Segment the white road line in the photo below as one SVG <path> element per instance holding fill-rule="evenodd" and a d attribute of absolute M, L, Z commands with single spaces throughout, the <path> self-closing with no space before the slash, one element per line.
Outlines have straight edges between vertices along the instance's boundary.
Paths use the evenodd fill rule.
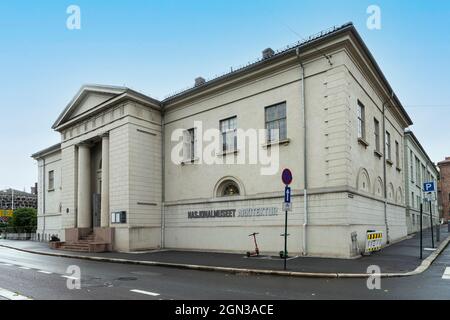
<path fill-rule="evenodd" d="M 32 269 L 27 267 L 21 266 L 20 266 L 19 269 L 29 270 Z"/>
<path fill-rule="evenodd" d="M 442 279 L 449 280 L 450 280 L 450 267 L 446 267 L 446 268 L 442 276 Z"/>
<path fill-rule="evenodd" d="M 146 295 L 155 296 L 159 296 L 160 294 L 152 292 L 145 291 L 136 289 L 129 290 L 132 292 L 138 293 Z"/>
<path fill-rule="evenodd" d="M 79 280 L 79 278 L 72 276 L 62 275 L 60 276 L 68 279 L 76 280 Z"/>
<path fill-rule="evenodd" d="M 42 270 L 38 270 L 37 272 L 45 274 L 52 274 L 52 272 Z"/>
<path fill-rule="evenodd" d="M 13 264 L 3 263 L 1 263 L 1 265 L 6 266 L 13 266 Z"/>
<path fill-rule="evenodd" d="M 1 288 L 0 289 L 0 296 L 5 298 L 9 300 L 32 300 L 31 298 L 27 297 L 11 291 Z"/>

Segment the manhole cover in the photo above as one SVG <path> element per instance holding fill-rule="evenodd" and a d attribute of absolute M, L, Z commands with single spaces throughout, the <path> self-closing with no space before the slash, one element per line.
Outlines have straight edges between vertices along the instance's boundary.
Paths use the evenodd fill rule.
<path fill-rule="evenodd" d="M 120 277 L 115 280 L 122 281 L 133 281 L 138 279 L 135 277 Z"/>

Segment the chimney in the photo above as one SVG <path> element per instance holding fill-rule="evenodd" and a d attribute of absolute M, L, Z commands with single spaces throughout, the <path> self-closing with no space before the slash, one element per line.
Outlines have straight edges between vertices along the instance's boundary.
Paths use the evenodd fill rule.
<path fill-rule="evenodd" d="M 262 55 L 263 59 L 266 59 L 271 57 L 275 54 L 274 50 L 270 48 L 266 48 L 266 49 L 262 51 Z"/>
<path fill-rule="evenodd" d="M 195 87 L 203 85 L 206 81 L 203 77 L 197 77 L 195 80 Z"/>

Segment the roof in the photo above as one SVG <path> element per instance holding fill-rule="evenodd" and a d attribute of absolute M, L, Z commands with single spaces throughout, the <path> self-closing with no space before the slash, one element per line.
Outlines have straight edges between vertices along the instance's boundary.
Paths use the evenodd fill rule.
<path fill-rule="evenodd" d="M 154 104 L 160 107 L 161 106 L 161 102 L 153 98 L 134 90 L 127 87 L 119 86 L 106 85 L 90 84 L 86 84 L 81 87 L 77 93 L 71 100 L 64 109 L 58 117 L 54 123 L 52 127 L 54 129 L 61 125 L 65 119 L 75 107 L 79 101 L 81 101 L 88 93 L 93 92 L 102 93 L 106 93 L 113 94 L 111 98 L 104 102 L 118 98 L 121 96 L 126 94 L 138 97 L 152 104 Z"/>
<path fill-rule="evenodd" d="M 419 148 L 423 154 L 427 159 L 429 163 L 431 163 L 436 170 L 437 173 L 436 165 L 435 164 L 430 158 L 421 144 L 415 135 L 411 130 L 408 129 L 404 131 L 405 136 L 410 136 Z"/>
<path fill-rule="evenodd" d="M 38 159 L 44 156 L 55 152 L 60 150 L 61 148 L 61 143 L 57 143 L 57 144 L 51 146 L 35 153 L 31 155 L 32 158 L 37 159 Z"/>
<path fill-rule="evenodd" d="M 352 22 L 348 22 L 340 26 L 333 27 L 311 36 L 304 40 L 288 46 L 283 49 L 276 51 L 274 55 L 269 58 L 260 58 L 254 62 L 247 64 L 247 65 L 207 81 L 203 84 L 195 86 L 169 96 L 161 102 L 165 105 L 179 98 L 185 97 L 198 92 L 219 83 L 240 75 L 264 65 L 268 64 L 284 56 L 295 54 L 297 50 L 308 50 L 319 42 L 322 42 L 339 34 L 347 32 L 351 32 L 362 48 L 366 55 L 385 85 L 388 91 L 392 94 L 392 98 L 398 106 L 408 125 L 414 124 L 409 116 L 384 75 L 373 56 L 357 31 Z"/>
<path fill-rule="evenodd" d="M 11 195 L 13 191 L 14 192 L 14 196 L 22 196 L 37 197 L 37 195 L 30 193 L 14 189 L 10 188 L 8 189 L 0 190 L 0 195 Z"/>
<path fill-rule="evenodd" d="M 446 157 L 445 160 L 441 161 L 436 164 L 439 166 L 446 165 L 450 165 L 450 157 Z"/>

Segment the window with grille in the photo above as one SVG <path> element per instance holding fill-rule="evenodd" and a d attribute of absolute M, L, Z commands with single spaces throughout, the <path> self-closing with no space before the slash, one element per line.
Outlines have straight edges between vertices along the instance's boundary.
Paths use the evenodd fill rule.
<path fill-rule="evenodd" d="M 374 126 L 375 144 L 375 150 L 378 152 L 380 152 L 380 126 L 379 122 L 375 117 L 374 120 Z"/>
<path fill-rule="evenodd" d="M 48 190 L 54 190 L 54 171 L 52 170 L 48 172 Z"/>
<path fill-rule="evenodd" d="M 391 160 L 391 137 L 389 132 L 387 130 L 386 133 L 386 158 L 389 160 Z"/>
<path fill-rule="evenodd" d="M 220 127 L 222 143 L 222 151 L 225 152 L 236 151 L 237 149 L 237 116 L 226 119 L 220 121 Z"/>
<path fill-rule="evenodd" d="M 357 110 L 358 130 L 358 138 L 365 140 L 365 108 L 363 104 L 359 101 L 358 102 Z"/>
<path fill-rule="evenodd" d="M 279 141 L 287 139 L 286 109 L 286 103 L 281 103 L 276 105 L 270 106 L 265 108 L 265 127 L 267 131 L 267 141 L 268 143 L 276 141 Z"/>

